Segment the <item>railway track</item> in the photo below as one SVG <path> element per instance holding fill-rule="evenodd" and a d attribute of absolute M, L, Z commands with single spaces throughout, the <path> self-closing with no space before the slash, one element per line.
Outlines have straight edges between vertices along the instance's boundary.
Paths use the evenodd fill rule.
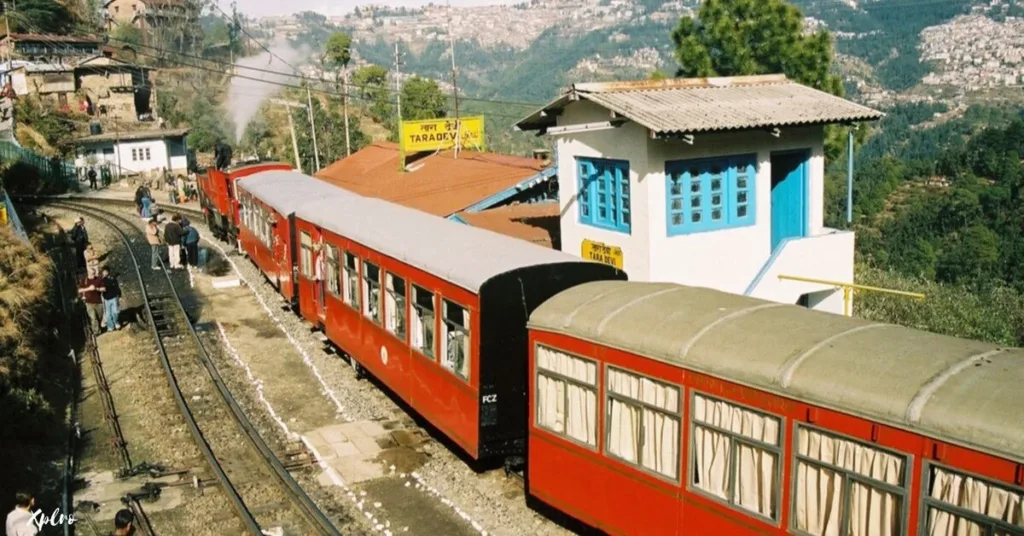
<path fill-rule="evenodd" d="M 191 320 L 188 312 L 175 288 L 171 273 L 161 264 L 162 270 L 147 269 L 139 260 L 149 258 L 150 249 L 141 230 L 133 221 L 113 212 L 64 200 L 51 200 L 50 205 L 87 215 L 111 227 L 128 248 L 135 274 L 139 279 L 146 321 L 156 343 L 160 361 L 175 400 L 198 447 L 217 481 L 228 497 L 247 532 L 258 535 L 265 529 L 280 526 L 298 534 L 340 535 L 340 533 L 290 475 L 289 470 L 278 458 L 246 417 L 218 372 Z"/>

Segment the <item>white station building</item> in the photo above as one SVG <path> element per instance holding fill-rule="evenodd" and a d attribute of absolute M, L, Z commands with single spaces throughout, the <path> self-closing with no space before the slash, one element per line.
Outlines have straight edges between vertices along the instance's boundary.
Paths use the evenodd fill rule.
<path fill-rule="evenodd" d="M 845 297 L 838 286 L 795 280 L 790 277 L 852 283 L 854 275 L 854 233 L 824 227 L 824 125 L 875 121 L 882 113 L 791 81 L 780 75 L 580 84 L 517 124 L 517 129 L 554 135 L 559 187 L 561 250 L 622 267 L 631 280 L 669 282 L 704 287 L 843 314 Z"/>

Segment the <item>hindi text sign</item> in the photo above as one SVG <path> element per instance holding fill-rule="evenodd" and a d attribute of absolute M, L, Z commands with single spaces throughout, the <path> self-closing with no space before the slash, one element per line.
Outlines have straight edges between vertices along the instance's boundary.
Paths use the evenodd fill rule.
<path fill-rule="evenodd" d="M 456 141 L 456 120 L 452 118 L 415 121 L 403 121 L 401 125 L 401 142 L 402 150 L 406 153 L 411 153 L 441 150 L 454 148 Z M 484 116 L 463 117 L 458 120 L 460 148 L 479 151 L 485 151 L 484 122 Z"/>
<path fill-rule="evenodd" d="M 613 246 L 598 242 L 587 240 L 583 240 L 581 250 L 581 257 L 585 259 L 613 266 L 622 270 L 624 265 L 623 252 L 621 247 Z"/>

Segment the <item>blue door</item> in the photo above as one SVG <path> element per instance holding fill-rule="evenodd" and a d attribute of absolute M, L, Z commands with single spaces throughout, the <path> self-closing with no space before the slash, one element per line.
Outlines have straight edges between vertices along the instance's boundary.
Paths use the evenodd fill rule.
<path fill-rule="evenodd" d="M 773 252 L 785 238 L 806 236 L 808 215 L 808 192 L 807 163 L 809 156 L 808 151 L 771 154 L 771 247 Z"/>

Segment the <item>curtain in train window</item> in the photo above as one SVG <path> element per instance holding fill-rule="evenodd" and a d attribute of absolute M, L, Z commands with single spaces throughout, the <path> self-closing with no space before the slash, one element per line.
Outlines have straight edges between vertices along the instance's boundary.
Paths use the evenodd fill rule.
<path fill-rule="evenodd" d="M 435 299 L 433 293 L 416 285 L 412 285 L 412 307 L 410 313 L 413 317 L 411 339 L 412 346 L 425 355 L 433 358 L 435 345 L 434 336 L 436 315 L 435 310 Z"/>
<path fill-rule="evenodd" d="M 813 535 L 838 536 L 845 522 L 848 527 L 847 534 L 851 536 L 897 536 L 903 534 L 903 511 L 906 493 L 906 459 L 857 442 L 843 439 L 798 425 L 796 438 L 797 446 L 796 489 L 793 516 L 793 528 Z"/>
<path fill-rule="evenodd" d="M 595 362 L 583 359 L 543 346 L 538 346 L 536 350 L 537 388 L 536 395 L 537 425 L 551 431 L 592 447 L 596 447 L 597 419 L 597 366 Z"/>
<path fill-rule="evenodd" d="M 387 318 L 386 329 L 404 342 L 406 333 L 405 323 L 406 313 L 406 285 L 404 279 L 388 272 L 386 275 L 386 284 L 387 300 L 385 305 Z"/>
<path fill-rule="evenodd" d="M 932 465 L 930 469 L 930 490 L 925 500 L 928 525 L 925 534 L 932 536 L 985 536 L 989 534 L 1004 536 L 1024 534 L 1024 489 L 1013 489 Z M 950 510 L 954 507 L 966 512 L 954 513 Z"/>
<path fill-rule="evenodd" d="M 693 461 L 692 484 L 701 490 L 754 513 L 773 519 L 778 519 L 777 502 L 780 484 L 779 461 L 781 450 L 780 419 L 695 393 L 692 414 L 694 425 L 692 441 Z"/>
<path fill-rule="evenodd" d="M 340 279 L 338 259 L 338 248 L 332 245 L 326 245 L 325 249 L 326 259 L 326 285 L 327 289 L 332 295 L 340 295 Z"/>
<path fill-rule="evenodd" d="M 311 236 L 305 232 L 301 232 L 300 237 L 300 271 L 302 275 L 308 279 L 313 279 L 313 249 Z"/>
<path fill-rule="evenodd" d="M 607 374 L 607 452 L 620 459 L 640 466 L 666 477 L 674 479 L 678 477 L 680 434 L 680 391 L 678 387 L 664 384 L 632 373 L 609 367 Z"/>
<path fill-rule="evenodd" d="M 349 252 L 345 252 L 343 269 L 344 275 L 343 285 L 344 299 L 346 303 L 355 309 L 359 311 L 359 293 L 358 289 L 359 269 L 359 259 Z"/>
<path fill-rule="evenodd" d="M 380 271 L 378 266 L 368 262 L 364 262 L 363 279 L 363 294 L 365 297 L 364 301 L 363 314 L 378 324 L 381 324 L 380 303 Z"/>
<path fill-rule="evenodd" d="M 448 300 L 442 300 L 442 317 L 443 321 L 442 328 L 444 330 L 442 338 L 442 365 L 467 381 L 470 373 L 470 318 L 469 311 L 462 306 Z"/>

